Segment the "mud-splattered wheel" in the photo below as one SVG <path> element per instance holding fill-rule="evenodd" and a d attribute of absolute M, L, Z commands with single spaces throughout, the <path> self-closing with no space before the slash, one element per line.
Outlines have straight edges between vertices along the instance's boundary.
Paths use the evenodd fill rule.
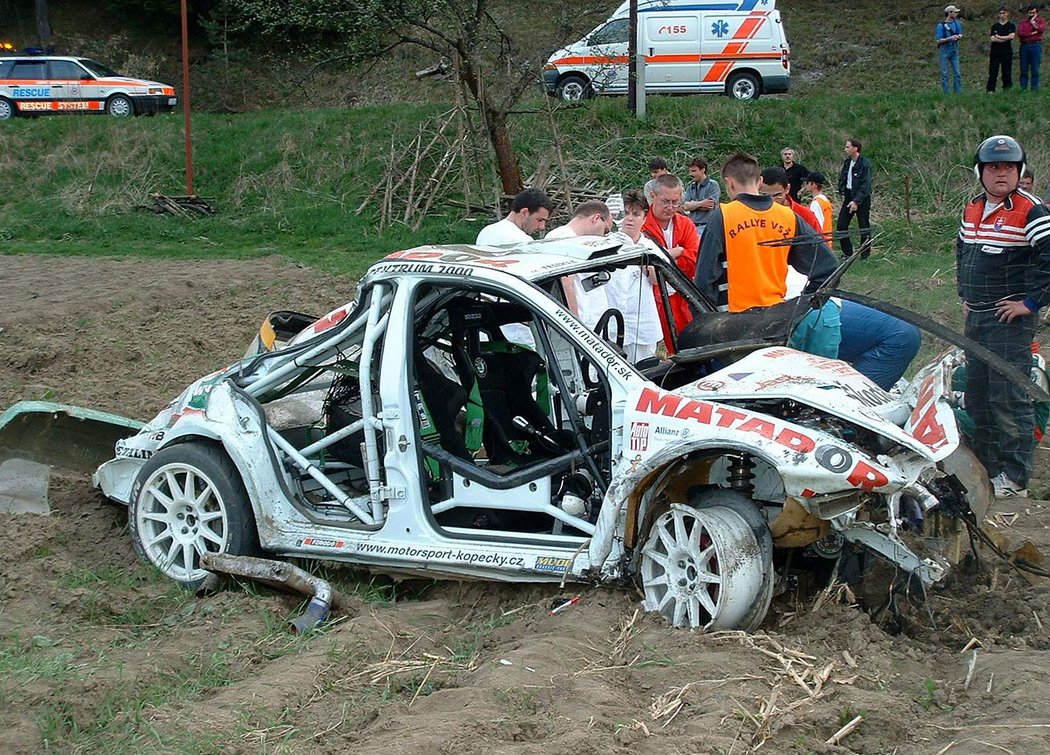
<path fill-rule="evenodd" d="M 750 621 L 753 607 L 762 595 L 765 571 L 769 569 L 752 528 L 742 516 L 731 509 L 719 506 L 699 510 L 675 503 L 671 509 L 656 520 L 642 552 L 641 570 L 645 597 L 643 604 L 646 610 L 658 612 L 676 626 L 716 630 L 740 628 L 743 622 Z"/>
<path fill-rule="evenodd" d="M 164 574 L 188 588 L 196 588 L 208 573 L 200 567 L 200 556 L 206 552 L 218 553 L 249 554 L 258 550 L 256 527 L 246 492 L 234 465 L 220 449 L 207 444 L 190 443 L 177 445 L 160 451 L 143 466 L 132 493 L 129 521 L 134 547 L 142 559 L 157 567 Z"/>

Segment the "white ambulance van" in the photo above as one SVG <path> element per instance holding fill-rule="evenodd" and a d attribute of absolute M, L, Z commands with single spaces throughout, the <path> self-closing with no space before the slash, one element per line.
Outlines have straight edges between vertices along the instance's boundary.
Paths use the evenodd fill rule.
<path fill-rule="evenodd" d="M 788 90 L 790 72 L 789 45 L 775 0 L 638 0 L 638 51 L 646 56 L 646 93 L 705 93 L 726 94 L 740 100 L 750 100 L 766 93 L 782 93 Z M 544 69 L 544 82 L 548 93 L 572 102 L 595 94 L 622 94 L 627 91 L 629 2 L 624 2 L 608 20 L 581 40 L 553 53 Z"/>

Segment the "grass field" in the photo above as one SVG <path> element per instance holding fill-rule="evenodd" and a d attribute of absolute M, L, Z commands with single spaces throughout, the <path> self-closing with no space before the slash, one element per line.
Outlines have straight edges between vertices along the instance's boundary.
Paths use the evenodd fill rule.
<path fill-rule="evenodd" d="M 140 210 L 152 192 L 184 194 L 181 117 L 171 116 L 120 121 L 99 117 L 16 119 L 0 128 L 0 181 L 5 199 L 0 208 L 0 239 L 5 253 L 249 258 L 279 253 L 304 264 L 358 277 L 373 260 L 393 250 L 421 244 L 469 242 L 486 220 L 437 201 L 416 231 L 398 221 L 376 229 L 384 175 L 394 153 L 394 177 L 405 170 L 396 156 L 420 131 L 433 132 L 446 107 L 401 105 L 350 110 L 275 111 L 230 115 L 197 115 L 194 121 L 196 192 L 213 200 L 216 216 L 193 221 Z M 821 170 L 835 182 L 846 136 L 861 138 L 876 170 L 873 217 L 880 238 L 872 263 L 850 273 L 849 285 L 873 294 L 899 296 L 902 304 L 940 315 L 953 309 L 951 240 L 962 203 L 976 188 L 970 168 L 975 145 L 989 133 L 1015 133 L 1028 150 L 1030 164 L 1042 180 L 1050 174 L 1050 140 L 1035 113 L 1047 108 L 1047 95 L 1014 91 L 993 97 L 975 93 L 949 99 L 936 94 L 870 94 L 767 98 L 746 105 L 715 97 L 650 98 L 647 122 L 635 122 L 617 98 L 551 111 L 541 96 L 529 101 L 514 121 L 513 133 L 526 175 L 543 162 L 555 165 L 572 180 L 618 189 L 641 185 L 649 157 L 663 154 L 681 176 L 690 157 L 701 154 L 715 167 L 737 148 L 756 153 L 764 164 L 775 164 L 781 146 L 796 146 L 808 167 Z M 483 159 L 470 161 L 473 199 L 491 200 L 492 172 Z M 462 199 L 461 181 L 448 180 L 440 198 Z"/>

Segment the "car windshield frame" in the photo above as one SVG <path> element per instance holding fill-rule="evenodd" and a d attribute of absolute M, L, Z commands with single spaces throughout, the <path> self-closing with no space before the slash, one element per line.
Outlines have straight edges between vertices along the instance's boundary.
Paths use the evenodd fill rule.
<path fill-rule="evenodd" d="M 77 61 L 91 73 L 99 78 L 103 78 L 122 75 L 120 73 L 94 60 L 81 58 Z"/>

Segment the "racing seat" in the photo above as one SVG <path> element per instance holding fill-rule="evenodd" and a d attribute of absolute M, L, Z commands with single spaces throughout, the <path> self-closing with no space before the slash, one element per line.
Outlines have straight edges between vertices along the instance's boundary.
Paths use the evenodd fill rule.
<path fill-rule="evenodd" d="M 415 354 L 416 384 L 423 403 L 420 419 L 421 427 L 421 435 L 424 440 L 429 440 L 435 436 L 442 448 L 460 458 L 470 459 L 471 455 L 464 440 L 463 434 L 457 426 L 460 411 L 464 409 L 467 402 L 467 392 L 460 384 L 444 375 L 427 360 L 421 349 L 416 349 Z"/>
<path fill-rule="evenodd" d="M 460 299 L 448 310 L 456 365 L 463 386 L 469 386 L 466 444 L 468 448 L 484 447 L 491 465 L 521 466 L 537 460 L 555 458 L 571 449 L 571 434 L 557 429 L 550 419 L 549 378 L 544 360 L 532 349 L 507 341 L 499 327 L 503 324 L 526 321 L 531 317 L 525 309 L 513 304 L 495 304 Z M 481 340 L 482 333 L 490 340 Z"/>

